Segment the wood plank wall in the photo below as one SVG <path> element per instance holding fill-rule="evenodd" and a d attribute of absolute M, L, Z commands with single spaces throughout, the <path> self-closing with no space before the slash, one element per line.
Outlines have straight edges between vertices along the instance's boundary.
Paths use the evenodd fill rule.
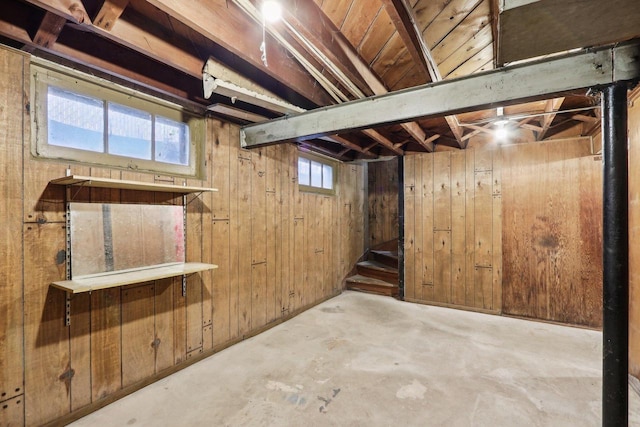
<path fill-rule="evenodd" d="M 482 311 L 499 312 L 501 308 L 501 190 L 500 167 L 493 167 L 500 162 L 499 151 L 467 149 L 463 151 L 450 151 L 405 156 L 404 174 L 405 204 L 405 299 L 411 301 L 469 308 Z"/>
<path fill-rule="evenodd" d="M 337 169 L 338 182 L 336 196 L 323 196 L 297 191 L 297 149 L 291 145 L 280 145 L 257 151 L 239 150 L 239 127 L 208 118 L 206 144 L 207 180 L 187 180 L 190 185 L 219 187 L 219 192 L 187 197 L 187 260 L 219 264 L 218 270 L 188 276 L 186 297 L 182 293 L 181 279 L 173 278 L 73 296 L 71 304 L 71 326 L 64 326 L 65 293 L 49 286 L 52 281 L 65 278 L 65 189 L 48 181 L 65 175 L 67 167 L 75 174 L 155 182 L 171 182 L 182 185 L 184 179 L 32 159 L 30 155 L 29 90 L 29 57 L 14 50 L 0 48 L 0 161 L 5 171 L 0 179 L 0 425 L 33 426 L 67 418 L 76 411 L 86 411 L 187 364 L 191 358 L 216 351 L 340 292 L 343 278 L 364 251 L 364 166 L 340 164 Z M 76 201 L 130 203 L 183 204 L 181 195 L 105 189 L 82 189 L 74 196 Z"/>
<path fill-rule="evenodd" d="M 527 144 L 503 148 L 503 251 L 504 255 L 503 296 L 503 313 L 527 317 L 595 327 L 601 326 L 602 312 L 602 167 L 601 156 L 591 156 L 591 139 L 583 138 L 569 140 Z"/>
<path fill-rule="evenodd" d="M 540 143 L 518 144 L 491 151 L 478 140 L 475 149 L 405 156 L 405 297 L 410 301 L 453 306 L 593 327 L 601 327 L 602 290 L 602 210 L 601 157 L 592 155 L 591 139 L 584 138 Z"/>
<path fill-rule="evenodd" d="M 397 157 L 387 161 L 374 162 L 368 163 L 368 220 L 369 248 L 375 248 L 387 242 L 398 239 L 398 159 Z"/>
<path fill-rule="evenodd" d="M 629 222 L 629 262 L 630 292 L 629 347 L 629 372 L 637 378 L 640 378 L 640 168 L 636 165 L 640 164 L 640 92 L 636 88 L 635 97 L 630 98 L 629 117 Z"/>

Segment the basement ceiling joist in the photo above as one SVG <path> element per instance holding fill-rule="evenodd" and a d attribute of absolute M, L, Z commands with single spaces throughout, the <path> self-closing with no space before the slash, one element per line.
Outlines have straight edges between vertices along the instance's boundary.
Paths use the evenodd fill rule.
<path fill-rule="evenodd" d="M 438 116 L 487 108 L 503 103 L 507 104 L 540 99 L 575 90 L 640 78 L 640 43 L 633 43 L 628 45 L 602 48 L 530 63 L 507 67 L 455 80 L 438 82 L 403 91 L 320 109 L 255 125 L 245 126 L 241 131 L 241 143 L 243 147 L 254 147 L 286 141 L 299 141 L 330 134 L 403 122 L 431 116 Z"/>

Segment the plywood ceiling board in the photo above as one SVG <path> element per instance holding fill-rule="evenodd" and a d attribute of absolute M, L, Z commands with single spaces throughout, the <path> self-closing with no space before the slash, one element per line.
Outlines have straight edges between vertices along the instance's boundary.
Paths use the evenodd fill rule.
<path fill-rule="evenodd" d="M 351 42 L 352 46 L 359 46 L 374 20 L 382 7 L 379 0 L 356 0 L 353 3 L 348 13 L 342 26 L 341 31 L 347 39 Z"/>
<path fill-rule="evenodd" d="M 492 32 L 491 27 L 487 25 L 474 35 L 456 50 L 449 54 L 447 58 L 437 63 L 443 76 L 446 76 L 458 67 L 487 46 L 492 43 Z"/>
<path fill-rule="evenodd" d="M 414 7 L 414 11 L 416 16 L 418 27 L 423 31 L 427 28 L 438 15 L 452 0 L 419 0 Z"/>
<path fill-rule="evenodd" d="M 403 74 L 397 74 L 398 78 L 394 81 L 390 80 L 395 76 L 390 73 L 387 77 L 389 86 L 391 91 L 401 90 L 402 89 L 417 86 L 424 83 L 424 72 L 421 67 L 416 65 L 412 63 L 411 67 L 407 68 L 403 67 L 402 70 Z"/>
<path fill-rule="evenodd" d="M 395 27 L 388 14 L 383 7 L 378 14 L 357 49 L 360 54 L 367 63 L 371 64 L 391 38 L 395 31 Z"/>
<path fill-rule="evenodd" d="M 371 65 L 371 67 L 378 76 L 383 76 L 391 67 L 397 66 L 397 62 L 407 51 L 403 42 L 397 32 L 395 32 L 389 41 Z M 407 60 L 410 60 L 410 55 L 407 55 Z"/>
<path fill-rule="evenodd" d="M 477 55 L 473 58 L 468 61 L 452 73 L 449 77 L 452 78 L 457 78 L 476 73 L 479 73 L 493 69 L 493 50 L 491 45 L 491 48 L 482 52 L 481 51 L 482 55 Z M 476 66 L 483 60 L 487 61 L 483 64 Z"/>
<path fill-rule="evenodd" d="M 322 9 L 325 14 L 333 21 L 337 28 L 341 28 L 344 22 L 346 16 L 353 2 L 352 0 L 324 0 L 322 4 Z"/>
<path fill-rule="evenodd" d="M 452 0 L 426 28 L 422 33 L 427 44 L 431 49 L 439 43 L 481 3 L 488 0 Z"/>
<path fill-rule="evenodd" d="M 477 7 L 457 26 L 439 43 L 432 49 L 432 55 L 435 61 L 439 64 L 452 54 L 459 49 L 468 41 L 481 30 L 490 23 L 489 8 L 489 1 L 484 1 Z"/>

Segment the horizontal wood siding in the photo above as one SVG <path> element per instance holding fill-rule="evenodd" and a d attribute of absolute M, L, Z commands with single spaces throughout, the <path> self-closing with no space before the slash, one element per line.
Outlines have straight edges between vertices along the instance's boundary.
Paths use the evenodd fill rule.
<path fill-rule="evenodd" d="M 32 159 L 30 152 L 28 56 L 2 47 L 0 55 L 0 161 L 6 170 L 0 184 L 0 333 L 0 425 L 34 426 L 57 420 L 139 386 L 201 354 L 223 348 L 341 291 L 343 277 L 364 251 L 364 166 L 338 164 L 336 196 L 299 193 L 297 179 L 297 147 L 288 144 L 252 151 L 239 149 L 239 127 L 207 118 L 206 157 L 207 180 L 195 180 Z M 189 276 L 183 296 L 181 278 L 172 278 L 73 296 L 71 303 L 71 326 L 65 326 L 65 293 L 49 286 L 52 281 L 65 278 L 65 189 L 48 182 L 65 175 L 67 168 L 74 174 L 153 182 L 217 187 L 217 193 L 187 195 L 187 261 L 213 262 L 219 269 Z M 184 204 L 180 195 L 94 188 L 74 192 L 74 201 L 88 202 Z M 145 230 L 133 230 L 132 239 Z M 308 278 L 305 284 L 293 279 Z"/>

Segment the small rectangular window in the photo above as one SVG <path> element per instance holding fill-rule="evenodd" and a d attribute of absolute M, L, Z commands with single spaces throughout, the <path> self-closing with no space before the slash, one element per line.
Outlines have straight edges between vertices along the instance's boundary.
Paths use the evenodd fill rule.
<path fill-rule="evenodd" d="M 109 103 L 108 110 L 108 148 L 107 152 L 111 154 L 140 159 L 152 160 L 152 115 L 143 111 L 117 104 Z"/>
<path fill-rule="evenodd" d="M 334 194 L 334 167 L 333 162 L 319 158 L 309 156 L 309 158 L 300 155 L 298 161 L 298 179 L 301 190 L 329 194 Z M 304 156 L 308 156 L 306 153 Z"/>
<path fill-rule="evenodd" d="M 102 152 L 104 148 L 104 121 L 103 104 L 101 100 L 64 90 L 50 85 L 47 95 L 48 123 L 48 131 L 47 140 L 50 145 L 79 149 L 97 152 Z"/>
<path fill-rule="evenodd" d="M 204 119 L 178 105 L 72 70 L 35 58 L 31 66 L 33 103 L 35 112 L 32 116 L 33 135 L 32 152 L 35 156 L 80 162 L 88 164 L 202 178 L 204 174 L 202 155 L 204 147 Z"/>

